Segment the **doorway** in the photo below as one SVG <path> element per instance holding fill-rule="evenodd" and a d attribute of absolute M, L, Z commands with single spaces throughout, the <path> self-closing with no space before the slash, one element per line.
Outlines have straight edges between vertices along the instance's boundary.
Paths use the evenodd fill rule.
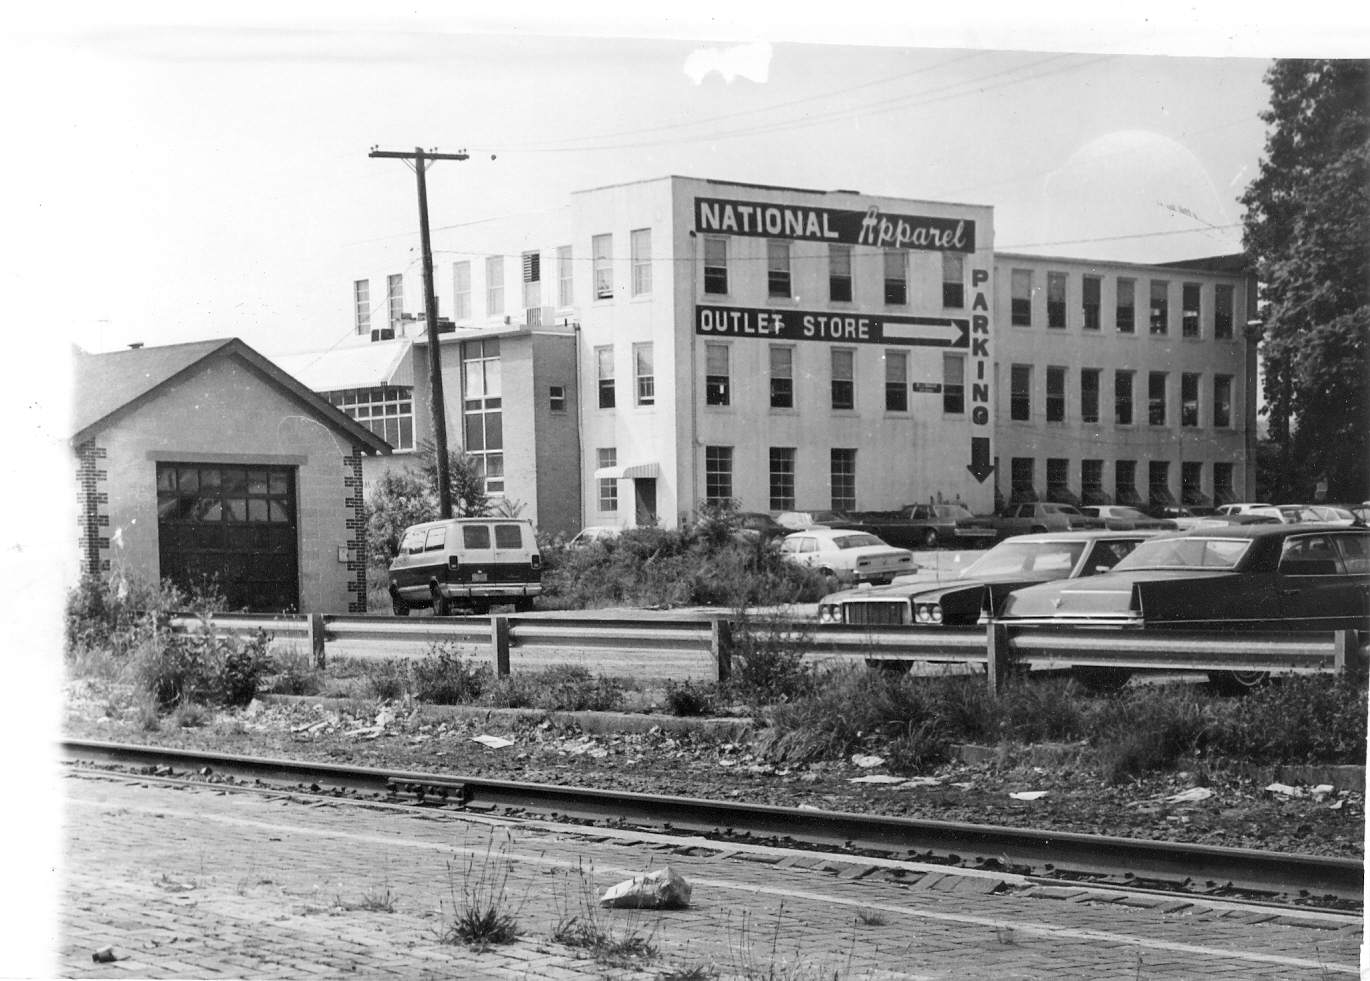
<path fill-rule="evenodd" d="M 634 478 L 634 489 L 636 516 L 636 526 L 641 527 L 655 527 L 658 522 L 657 509 L 656 478 Z"/>

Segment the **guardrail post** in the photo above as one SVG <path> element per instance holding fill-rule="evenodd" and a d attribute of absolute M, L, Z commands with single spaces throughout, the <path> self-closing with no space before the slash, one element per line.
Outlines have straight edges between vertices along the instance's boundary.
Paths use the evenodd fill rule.
<path fill-rule="evenodd" d="M 1002 623 L 990 620 L 987 630 L 987 669 L 988 689 L 990 697 L 997 697 L 1003 688 L 1011 657 L 1008 641 L 1008 628 Z"/>
<path fill-rule="evenodd" d="M 494 650 L 496 671 L 498 677 L 507 677 L 510 673 L 509 651 L 510 645 L 510 630 L 508 616 L 491 615 L 491 643 Z"/>
<path fill-rule="evenodd" d="M 1360 678 L 1365 672 L 1366 666 L 1359 649 L 1358 632 L 1353 630 L 1339 630 L 1334 632 L 1333 644 L 1335 669 L 1338 674 L 1345 674 L 1353 678 Z"/>
<path fill-rule="evenodd" d="M 308 615 L 308 635 L 315 668 L 322 670 L 326 665 L 324 620 L 322 613 L 315 612 Z"/>
<path fill-rule="evenodd" d="M 717 680 L 721 683 L 725 683 L 730 679 L 732 663 L 732 621 L 720 618 L 714 618 L 711 622 L 712 626 L 711 637 L 711 652 L 715 660 L 717 669 Z"/>

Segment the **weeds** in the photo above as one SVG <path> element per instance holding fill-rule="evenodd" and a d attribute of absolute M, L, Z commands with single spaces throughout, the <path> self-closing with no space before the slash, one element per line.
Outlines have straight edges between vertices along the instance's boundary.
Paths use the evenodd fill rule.
<path fill-rule="evenodd" d="M 447 865 L 453 919 L 442 931 L 441 938 L 444 943 L 482 947 L 513 943 L 522 934 L 517 920 L 522 907 L 522 899 L 516 903 L 511 900 L 508 889 L 512 860 L 508 855 L 509 839 L 495 852 L 493 836 L 482 857 L 470 853 L 456 868 L 450 860 Z"/>
<path fill-rule="evenodd" d="M 337 900 L 337 906 L 345 910 L 352 911 L 394 913 L 397 896 L 391 892 L 390 887 L 386 886 L 381 888 L 367 891 L 356 901 L 343 901 L 340 896 Z"/>
<path fill-rule="evenodd" d="M 856 922 L 864 926 L 880 927 L 888 924 L 888 919 L 885 914 L 877 910 L 869 909 L 859 909 L 856 915 Z"/>
<path fill-rule="evenodd" d="M 551 935 L 554 941 L 568 947 L 584 950 L 600 965 L 615 968 L 631 968 L 656 959 L 660 951 L 654 942 L 655 928 L 643 931 L 637 910 L 630 912 L 626 923 L 615 926 L 616 917 L 607 915 L 598 905 L 595 888 L 584 867 L 580 865 L 577 869 L 576 887 L 572 896 L 558 896 L 559 920 Z"/>
<path fill-rule="evenodd" d="M 1000 924 L 995 927 L 997 941 L 1002 945 L 1015 945 L 1017 942 L 1016 932 L 1014 928 L 1005 924 Z"/>
<path fill-rule="evenodd" d="M 789 620 L 779 615 L 752 618 L 743 614 L 733 628 L 733 664 L 731 684 L 738 696 L 754 705 L 793 701 L 812 695 L 816 690 L 818 677 L 815 668 L 803 660 L 812 647 L 813 625 Z"/>
<path fill-rule="evenodd" d="M 388 659 L 373 665 L 369 665 L 365 673 L 364 690 L 370 697 L 385 701 L 396 701 L 409 692 L 408 661 Z"/>
<path fill-rule="evenodd" d="M 717 969 L 711 965 L 705 964 L 694 965 L 668 969 L 658 975 L 657 981 L 715 981 L 720 977 Z"/>
<path fill-rule="evenodd" d="M 296 648 L 292 647 L 275 651 L 272 660 L 273 675 L 270 690 L 275 693 L 289 695 L 318 695 L 322 689 L 322 677 L 311 656 L 300 651 Z"/>
<path fill-rule="evenodd" d="M 212 715 L 206 707 L 196 702 L 181 702 L 172 712 L 167 721 L 172 728 L 199 728 L 207 724 Z"/>
<path fill-rule="evenodd" d="M 411 691 L 418 700 L 432 704 L 451 705 L 475 702 L 490 685 L 493 678 L 493 672 L 490 666 L 461 658 L 453 644 L 440 642 L 431 644 L 424 658 L 407 662 Z"/>
<path fill-rule="evenodd" d="M 688 680 L 678 683 L 667 679 L 665 686 L 665 698 L 667 707 L 673 715 L 683 717 L 711 715 L 716 712 L 724 695 L 724 689 L 715 682 L 695 682 Z"/>

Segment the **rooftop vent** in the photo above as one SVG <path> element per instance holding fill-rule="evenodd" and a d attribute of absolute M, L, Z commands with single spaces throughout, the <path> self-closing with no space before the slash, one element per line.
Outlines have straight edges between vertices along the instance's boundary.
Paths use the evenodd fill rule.
<path fill-rule="evenodd" d="M 144 342 L 136 342 L 128 344 L 128 347 L 133 350 L 141 349 L 144 345 Z"/>

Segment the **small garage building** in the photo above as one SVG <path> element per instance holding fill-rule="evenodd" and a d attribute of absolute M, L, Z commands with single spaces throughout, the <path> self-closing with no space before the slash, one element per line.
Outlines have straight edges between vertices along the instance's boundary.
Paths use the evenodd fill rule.
<path fill-rule="evenodd" d="M 187 589 L 212 578 L 233 608 L 255 611 L 365 612 L 366 566 L 362 480 L 362 456 L 390 452 L 390 446 L 239 340 L 227 339 L 96 354 L 76 353 L 72 447 L 76 455 L 82 572 L 153 582 L 168 579 Z"/>

